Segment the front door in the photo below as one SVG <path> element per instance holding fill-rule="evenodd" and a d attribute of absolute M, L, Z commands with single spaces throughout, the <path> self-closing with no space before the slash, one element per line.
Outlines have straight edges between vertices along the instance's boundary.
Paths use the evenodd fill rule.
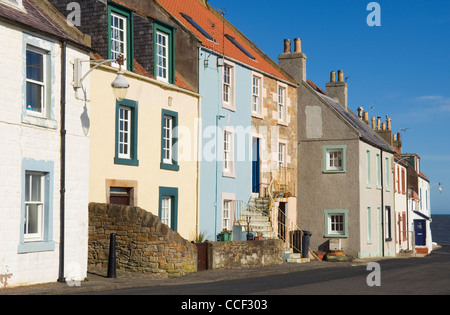
<path fill-rule="evenodd" d="M 255 193 L 260 193 L 260 139 L 253 136 L 252 141 L 252 192 Z"/>
<path fill-rule="evenodd" d="M 414 220 L 415 241 L 415 245 L 420 246 L 425 246 L 426 244 L 426 224 L 425 220 Z"/>

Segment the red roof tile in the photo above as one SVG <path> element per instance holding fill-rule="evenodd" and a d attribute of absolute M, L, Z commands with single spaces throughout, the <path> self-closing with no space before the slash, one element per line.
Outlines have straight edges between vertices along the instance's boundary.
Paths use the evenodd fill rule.
<path fill-rule="evenodd" d="M 237 61 L 283 80 L 295 83 L 292 79 L 288 79 L 276 65 L 263 53 L 260 50 L 252 48 L 252 43 L 234 27 L 226 21 L 224 27 L 222 16 L 212 7 L 204 4 L 202 0 L 158 0 L 156 1 L 193 33 L 202 40 L 202 45 L 206 48 L 215 51 L 219 54 L 224 53 L 228 57 Z M 215 42 L 211 41 L 184 18 L 181 13 L 188 15 L 210 35 L 215 37 Z M 225 28 L 225 33 L 235 38 L 238 43 L 256 59 L 254 61 L 241 50 L 228 39 L 224 35 L 223 29 Z"/>

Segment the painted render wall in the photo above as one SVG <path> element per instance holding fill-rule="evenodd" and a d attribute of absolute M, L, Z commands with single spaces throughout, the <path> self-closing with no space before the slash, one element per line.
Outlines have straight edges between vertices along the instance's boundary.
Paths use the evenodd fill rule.
<path fill-rule="evenodd" d="M 359 249 L 359 221 L 360 217 L 359 208 L 360 203 L 359 196 L 359 135 L 328 106 L 326 106 L 304 81 L 299 91 L 300 103 L 298 116 L 299 136 L 299 155 L 298 176 L 299 180 L 298 197 L 298 224 L 301 229 L 312 232 L 310 244 L 312 250 L 328 251 L 330 238 L 325 238 L 325 210 L 341 209 L 348 210 L 348 238 L 342 238 L 341 245 L 346 253 L 356 255 Z M 332 174 L 323 172 L 323 150 L 325 145 L 347 145 L 347 169 L 345 173 Z"/>
<path fill-rule="evenodd" d="M 0 60 L 7 86 L 3 90 L 4 94 L 0 106 L 2 113 L 0 120 L 0 135 L 2 146 L 2 153 L 0 157 L 0 189 L 2 193 L 0 205 L 0 274 L 5 281 L 1 285 L 16 286 L 52 282 L 58 280 L 59 268 L 60 218 L 60 148 L 61 46 L 59 42 L 41 35 L 37 36 L 4 22 L 0 22 L 0 37 L 7 52 Z M 71 79 L 67 79 L 66 125 L 67 133 L 66 148 L 67 152 L 65 214 L 66 229 L 65 238 L 65 276 L 67 280 L 81 280 L 85 278 L 87 270 L 87 247 L 88 227 L 87 217 L 89 138 L 83 132 L 81 117 L 84 110 L 84 104 L 76 99 L 71 86 Z M 25 171 L 32 170 L 48 172 L 49 201 L 48 242 L 29 244 L 24 242 L 22 234 L 23 226 Z M 48 70 L 52 82 L 49 86 L 50 115 L 48 119 L 38 119 L 27 114 L 25 107 L 25 49 L 27 44 L 49 51 L 50 66 Z M 69 46 L 67 50 L 67 78 L 73 78 L 73 69 L 70 63 L 75 58 L 89 59 L 89 54 Z M 85 83 L 89 84 L 89 77 Z"/>
<path fill-rule="evenodd" d="M 250 104 L 251 86 L 251 71 L 234 62 L 235 76 L 235 111 L 222 108 L 222 75 L 223 67 L 217 67 L 217 60 L 218 56 L 200 48 L 199 55 L 200 93 L 202 97 L 201 122 L 202 138 L 200 170 L 200 204 L 199 211 L 200 232 L 205 233 L 207 239 L 215 241 L 217 235 L 222 229 L 222 200 L 230 198 L 237 200 L 248 202 L 251 195 L 251 108 Z M 231 127 L 234 131 L 235 177 L 226 177 L 223 173 L 223 133 L 224 127 Z M 215 154 L 216 143 L 215 139 L 217 115 L 224 116 L 218 123 L 219 130 L 217 142 L 217 160 Z M 219 64 L 223 62 L 220 57 Z"/>
<path fill-rule="evenodd" d="M 396 237 L 395 220 L 394 188 L 393 159 L 393 155 L 383 151 L 365 142 L 361 142 L 360 147 L 360 198 L 361 202 L 360 207 L 360 212 L 361 248 L 358 253 L 358 257 L 378 257 L 384 254 L 384 256 L 395 256 L 395 241 Z M 382 163 L 383 176 L 378 175 L 377 156 L 378 154 Z M 370 156 L 370 179 L 368 179 L 367 162 L 367 156 L 368 152 Z M 388 240 L 387 235 L 388 222 L 390 222 L 391 240 Z M 386 218 L 386 206 L 391 207 L 390 218 Z M 383 180 L 383 188 L 378 183 L 378 177 Z M 388 163 L 388 169 L 386 169 L 386 163 Z M 389 172 L 389 178 L 385 175 Z M 385 161 L 388 157 L 388 162 Z"/>
<path fill-rule="evenodd" d="M 169 85 L 162 85 L 154 80 L 127 72 L 126 79 L 131 85 L 126 99 L 138 101 L 138 154 L 139 166 L 131 166 L 114 164 L 115 150 L 115 128 L 116 102 L 109 84 L 115 79 L 117 69 L 103 67 L 92 72 L 90 126 L 91 146 L 91 165 L 89 202 L 107 203 L 108 184 L 120 186 L 131 185 L 135 187 L 135 200 L 134 205 L 145 209 L 157 216 L 159 211 L 159 187 L 169 187 L 178 188 L 178 227 L 177 232 L 186 239 L 194 239 L 197 227 L 197 201 L 198 192 L 197 181 L 198 177 L 197 160 L 197 126 L 200 100 L 197 95 Z M 179 171 L 161 169 L 161 139 L 162 109 L 178 112 L 179 139 L 178 143 Z M 170 107 L 168 98 L 172 99 Z"/>

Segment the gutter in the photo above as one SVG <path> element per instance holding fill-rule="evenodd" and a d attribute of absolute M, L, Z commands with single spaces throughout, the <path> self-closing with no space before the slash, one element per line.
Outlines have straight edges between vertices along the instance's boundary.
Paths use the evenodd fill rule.
<path fill-rule="evenodd" d="M 66 188 L 65 184 L 66 164 L 66 123 L 65 119 L 66 105 L 66 65 L 67 45 L 67 41 L 62 41 L 61 68 L 61 139 L 61 159 L 60 188 L 60 250 L 59 257 L 60 255 L 59 268 L 59 276 L 58 281 L 65 283 L 64 269 L 65 243 L 65 192 Z"/>

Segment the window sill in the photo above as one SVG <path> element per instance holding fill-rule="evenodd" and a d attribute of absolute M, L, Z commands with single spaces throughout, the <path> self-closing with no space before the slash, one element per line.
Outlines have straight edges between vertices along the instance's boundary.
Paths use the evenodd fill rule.
<path fill-rule="evenodd" d="M 160 169 L 168 170 L 173 171 L 179 171 L 180 168 L 178 164 L 174 164 L 160 163 Z"/>
<path fill-rule="evenodd" d="M 30 242 L 20 243 L 18 249 L 18 253 L 21 254 L 29 253 L 42 252 L 54 251 L 55 247 L 55 243 L 52 241 L 48 242 L 42 241 L 38 242 Z"/>
<path fill-rule="evenodd" d="M 58 124 L 56 120 L 47 118 L 42 116 L 43 117 L 33 116 L 35 115 L 22 114 L 22 117 L 21 122 L 25 124 L 38 126 L 41 127 L 51 129 L 55 129 L 55 131 L 58 127 Z"/>
<path fill-rule="evenodd" d="M 227 172 L 223 172 L 223 177 L 232 178 L 236 178 L 236 174 L 233 172 L 234 173 Z"/>
<path fill-rule="evenodd" d="M 288 127 L 288 123 L 286 121 L 282 120 L 278 120 L 277 123 L 278 125 L 282 125 L 283 126 Z"/>
<path fill-rule="evenodd" d="M 122 165 L 133 166 L 139 166 L 139 160 L 133 159 L 129 159 L 117 158 L 118 157 L 114 158 L 114 164 Z"/>
<path fill-rule="evenodd" d="M 259 113 L 253 112 L 252 113 L 252 118 L 253 118 L 262 119 L 260 120 L 264 119 L 263 115 Z"/>
<path fill-rule="evenodd" d="M 325 170 L 321 172 L 324 174 L 333 174 L 346 173 L 346 170 Z"/>
<path fill-rule="evenodd" d="M 222 106 L 222 108 L 235 112 L 236 112 L 236 107 L 231 104 L 229 104 L 223 103 Z"/>
<path fill-rule="evenodd" d="M 329 238 L 348 238 L 348 235 L 344 234 L 325 234 L 324 237 Z"/>

